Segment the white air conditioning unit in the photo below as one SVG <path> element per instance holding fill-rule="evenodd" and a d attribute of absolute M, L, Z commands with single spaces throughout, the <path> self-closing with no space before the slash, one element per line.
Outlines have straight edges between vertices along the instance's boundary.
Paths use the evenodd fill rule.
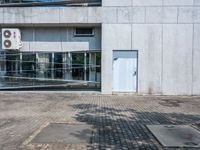
<path fill-rule="evenodd" d="M 20 30 L 16 28 L 3 28 L 2 31 L 2 49 L 13 50 L 20 50 L 18 49 L 22 48 L 21 35 Z"/>

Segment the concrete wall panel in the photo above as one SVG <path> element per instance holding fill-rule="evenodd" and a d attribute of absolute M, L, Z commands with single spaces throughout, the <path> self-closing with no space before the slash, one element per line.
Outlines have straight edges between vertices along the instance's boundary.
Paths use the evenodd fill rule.
<path fill-rule="evenodd" d="M 88 23 L 101 23 L 102 19 L 102 9 L 99 7 L 89 7 L 88 10 Z"/>
<path fill-rule="evenodd" d="M 77 51 L 85 51 L 89 50 L 89 42 L 23 42 L 23 46 L 21 50 L 19 51 L 25 51 L 23 52 L 31 51 L 54 52 L 60 52 Z"/>
<path fill-rule="evenodd" d="M 189 6 L 193 5 L 194 1 L 193 3 L 194 0 L 163 0 L 163 5 L 166 6 L 188 6 L 189 4 Z"/>
<path fill-rule="evenodd" d="M 65 51 L 80 51 L 89 50 L 89 42 L 62 42 L 62 50 Z"/>
<path fill-rule="evenodd" d="M 163 87 L 163 94 L 170 95 L 190 95 L 192 90 L 192 42 L 193 25 L 181 24 L 183 25 L 171 25 L 167 24 L 169 25 L 163 25 L 163 83 L 162 81 Z"/>
<path fill-rule="evenodd" d="M 132 14 L 132 8 L 130 7 L 121 7 L 123 8 L 118 8 L 118 23 L 131 23 L 132 21 L 132 16 L 133 12 Z"/>
<path fill-rule="evenodd" d="M 178 23 L 199 23 L 200 13 L 200 7 L 193 7 L 190 5 L 186 6 L 182 5 L 178 5 L 168 6 L 162 7 L 162 5 L 152 5 L 147 3 L 153 3 L 157 0 L 147 1 L 149 2 L 143 2 L 141 1 L 137 3 L 146 3 L 149 5 L 140 6 L 142 7 L 137 7 L 129 5 L 129 7 L 125 6 L 115 7 L 114 6 L 110 7 L 75 7 L 57 8 L 45 7 L 23 8 L 8 8 L 0 9 L 0 24 L 10 24 L 15 25 L 13 24 L 30 25 L 38 26 L 42 25 L 44 26 L 55 25 L 53 26 L 61 25 L 65 25 L 83 23 L 91 23 L 95 24 L 102 23 L 110 23 L 114 24 L 119 23 L 145 23 L 144 19 L 146 15 L 146 24 L 159 23 L 177 23 L 177 17 L 178 19 Z"/>
<path fill-rule="evenodd" d="M 131 50 L 131 25 L 127 24 L 103 24 L 102 27 L 102 68 L 102 93 L 107 94 L 111 94 L 112 92 L 112 54 L 113 50 Z"/>
<path fill-rule="evenodd" d="M 58 28 L 35 28 L 34 33 L 35 31 L 34 36 L 34 40 L 36 41 L 38 41 L 43 42 L 41 41 L 48 42 L 60 42 L 61 40 L 61 36 L 60 29 Z"/>
<path fill-rule="evenodd" d="M 30 51 L 44 51 L 48 52 L 57 51 L 63 51 L 61 46 L 61 42 L 30 42 Z"/>
<path fill-rule="evenodd" d="M 102 80 L 101 87 L 101 92 L 104 94 L 111 94 L 112 92 L 112 52 L 113 48 L 110 44 L 112 41 L 110 37 L 110 30 L 112 27 L 112 25 L 104 24 L 102 24 L 102 50 L 101 59 L 102 57 L 101 64 L 101 68 L 102 66 L 101 73 L 101 82 Z"/>
<path fill-rule="evenodd" d="M 67 28 L 66 32 L 67 38 L 68 39 L 62 39 L 62 41 L 68 41 L 75 42 L 73 41 L 84 42 L 89 42 L 89 49 L 92 50 L 101 50 L 101 32 L 100 28 L 95 28 L 95 35 L 91 37 L 80 37 L 74 36 L 74 28 Z"/>
<path fill-rule="evenodd" d="M 3 8 L 0 8 L 0 24 L 3 24 L 4 20 L 3 17 L 4 13 L 3 12 Z"/>
<path fill-rule="evenodd" d="M 34 25 L 44 25 L 46 26 L 58 24 L 62 24 L 81 23 L 101 23 L 102 21 L 102 7 L 61 7 L 63 8 L 55 7 L 30 7 L 32 8 L 16 7 L 12 8 L 8 7 L 10 8 L 0 8 L 0 24 L 17 24 Z"/>
<path fill-rule="evenodd" d="M 5 50 L 2 50 L 2 35 L 1 37 L 2 33 L 2 30 L 0 28 L 0 52 Z"/>
<path fill-rule="evenodd" d="M 23 42 L 23 47 L 19 50 L 22 51 L 30 51 L 30 42 Z"/>
<path fill-rule="evenodd" d="M 132 0 L 132 5 L 135 6 L 162 6 L 162 0 Z"/>
<path fill-rule="evenodd" d="M 200 95 L 200 25 L 198 24 L 199 25 L 194 25 L 194 45 L 193 60 L 193 95 Z"/>
<path fill-rule="evenodd" d="M 165 23 L 177 23 L 178 13 L 178 8 L 176 7 L 163 7 L 163 18 L 162 22 Z"/>
<path fill-rule="evenodd" d="M 194 21 L 194 23 L 200 23 L 200 7 L 195 7 L 193 11 L 194 11 L 193 17 Z"/>
<path fill-rule="evenodd" d="M 193 8 L 191 7 L 181 7 L 179 8 L 178 23 L 193 23 Z"/>
<path fill-rule="evenodd" d="M 32 28 L 19 28 L 21 32 L 21 37 L 22 41 L 27 42 L 34 41 L 34 36 L 33 32 L 34 34 L 34 29 Z"/>
<path fill-rule="evenodd" d="M 156 23 L 177 23 L 178 14 L 178 10 L 177 7 L 147 7 L 146 10 L 146 22 L 147 24 Z"/>
<path fill-rule="evenodd" d="M 135 23 L 145 23 L 145 8 L 143 7 L 133 7 L 132 12 L 132 22 Z"/>
<path fill-rule="evenodd" d="M 118 23 L 145 23 L 145 8 L 141 7 L 119 7 L 117 11 L 117 19 Z"/>
<path fill-rule="evenodd" d="M 194 0 L 194 5 L 196 6 L 200 6 L 200 0 Z"/>
<path fill-rule="evenodd" d="M 141 94 L 160 94 L 161 92 L 161 81 L 162 61 L 162 25 L 133 25 L 132 28 L 133 32 L 132 37 L 132 49 L 140 51 L 139 52 L 139 62 L 138 67 L 139 65 L 138 72 L 139 70 L 138 77 L 138 93 Z"/>
<path fill-rule="evenodd" d="M 32 22 L 33 24 L 44 23 L 59 23 L 59 9 L 57 8 L 40 7 L 35 7 L 33 8 L 32 9 Z"/>
<path fill-rule="evenodd" d="M 35 27 L 36 28 L 30 27 L 25 27 L 27 28 L 20 27 L 23 45 L 22 51 L 56 51 L 73 50 L 77 51 L 86 50 L 101 50 L 101 30 L 99 27 L 95 27 L 95 35 L 90 37 L 75 37 L 74 34 L 74 28 L 70 27 L 66 28 L 62 27 L 56 27 L 58 28 L 52 27 L 46 27 L 48 28 L 40 27 L 41 28 Z M 0 44 L 0 46 L 0 51 L 2 48 Z"/>
<path fill-rule="evenodd" d="M 109 23 L 113 24 L 120 23 L 144 23 L 148 24 L 157 23 L 177 23 L 177 19 L 179 24 L 182 23 L 199 23 L 200 13 L 200 7 L 193 7 L 189 5 L 188 6 L 180 5 L 167 6 L 163 7 L 159 4 L 160 5 L 152 5 L 147 3 L 153 3 L 157 0 L 147 1 L 149 2 L 143 2 L 141 1 L 137 3 L 145 3 L 149 4 L 140 7 L 137 7 L 129 5 L 129 7 L 125 6 L 115 7 L 114 6 L 110 7 L 77 7 L 55 8 L 44 7 L 24 8 L 11 8 L 13 9 L 4 8 L 3 11 L 0 8 L 0 18 L 2 18 L 2 24 L 19 24 L 39 26 L 53 25 L 55 26 L 60 25 L 65 25 L 83 23 L 91 23 L 95 24 L 104 23 Z"/>
<path fill-rule="evenodd" d="M 117 8 L 113 7 L 114 8 L 110 7 L 103 7 L 102 10 L 102 22 L 105 23 L 117 23 L 117 16 L 118 18 L 117 13 Z"/>
<path fill-rule="evenodd" d="M 110 35 L 111 36 L 105 37 L 109 43 L 108 44 L 107 46 L 111 47 L 113 51 L 114 50 L 131 50 L 131 25 L 129 24 L 108 24 L 107 23 L 106 28 L 110 29 L 106 31 L 109 33 L 106 33 L 106 34 Z M 105 34 L 105 31 L 104 33 Z"/>
<path fill-rule="evenodd" d="M 67 9 L 65 8 L 60 8 L 60 22 L 63 23 L 87 23 L 88 21 L 88 9 L 87 9 L 83 7 L 68 7 Z"/>
<path fill-rule="evenodd" d="M 200 74 L 199 69 L 200 60 L 199 51 L 200 28 L 198 24 L 200 23 L 200 4 L 199 0 L 103 0 L 103 7 L 60 7 L 56 8 L 50 7 L 18 8 L 0 8 L 0 25 L 6 27 L 19 27 L 22 31 L 22 38 L 24 45 L 22 50 L 27 51 L 35 50 L 56 51 L 62 51 L 66 49 L 83 50 L 87 49 L 94 50 L 103 50 L 102 55 L 102 89 L 103 93 L 112 93 L 112 50 L 139 50 L 139 93 L 161 94 L 160 93 L 171 95 L 182 94 L 192 94 L 192 89 L 194 94 L 200 94 L 199 79 Z M 87 23 L 91 23 L 94 25 L 102 23 L 102 38 L 101 36 L 101 27 L 96 27 L 94 37 L 74 37 L 74 27 L 81 25 L 92 25 Z M 195 27 L 193 36 L 193 26 Z M 194 45 L 194 51 L 191 50 Z M 102 48 L 101 45 L 101 37 L 102 39 Z M 194 58 L 192 61 L 192 53 Z M 192 69 L 192 62 L 193 64 L 193 72 Z M 48 26 L 55 26 L 53 27 L 46 27 Z"/>
<path fill-rule="evenodd" d="M 92 39 L 91 37 L 89 41 L 89 46 L 90 50 L 101 50 L 101 28 L 95 28 L 95 35 Z"/>
<path fill-rule="evenodd" d="M 146 10 L 146 23 L 151 23 L 149 24 L 154 23 L 162 23 L 163 16 L 162 13 L 162 7 L 147 7 Z"/>
<path fill-rule="evenodd" d="M 132 0 L 102 0 L 102 6 L 131 6 L 132 4 Z"/>
<path fill-rule="evenodd" d="M 32 12 L 32 8 L 22 8 L 18 7 L 20 8 L 3 8 L 3 22 L 4 24 L 8 23 L 13 24 L 21 23 L 24 24 L 26 23 L 31 24 L 32 22 L 32 16 L 31 18 Z"/>

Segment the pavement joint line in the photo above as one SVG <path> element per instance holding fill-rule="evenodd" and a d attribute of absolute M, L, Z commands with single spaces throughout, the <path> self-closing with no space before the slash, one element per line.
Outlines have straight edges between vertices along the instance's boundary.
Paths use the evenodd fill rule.
<path fill-rule="evenodd" d="M 32 134 L 21 144 L 20 148 L 24 148 L 24 147 L 29 145 L 27 144 L 37 144 L 35 143 L 31 143 L 32 140 L 45 128 L 51 124 L 59 124 L 74 125 L 87 125 L 86 123 L 74 122 L 69 121 L 66 121 L 62 122 L 49 122 L 44 124 Z M 96 130 L 92 127 L 91 132 L 92 130 L 92 135 L 93 137 L 93 132 Z"/>
<path fill-rule="evenodd" d="M 51 123 L 48 122 L 46 123 L 45 123 L 41 126 L 34 132 L 21 144 L 20 148 L 23 148 L 27 146 L 39 133 L 46 127 Z"/>

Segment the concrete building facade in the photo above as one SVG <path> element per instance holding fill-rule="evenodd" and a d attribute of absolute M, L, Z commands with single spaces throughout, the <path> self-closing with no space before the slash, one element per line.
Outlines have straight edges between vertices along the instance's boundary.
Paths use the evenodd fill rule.
<path fill-rule="evenodd" d="M 200 0 L 102 0 L 102 6 L 96 7 L 18 7 L 0 8 L 0 24 L 1 28 L 20 28 L 22 35 L 23 48 L 20 50 L 25 52 L 42 51 L 51 51 L 67 52 L 73 49 L 73 51 L 101 51 L 101 91 L 105 94 L 111 94 L 115 92 L 114 88 L 115 84 L 121 84 L 125 82 L 131 85 L 134 84 L 134 87 L 130 87 L 131 90 L 123 91 L 123 85 L 121 90 L 115 90 L 118 92 L 135 92 L 139 94 L 177 95 L 200 95 L 200 4 Z M 92 37 L 73 37 L 73 27 L 93 27 L 95 30 L 95 35 Z M 127 65 L 134 66 L 129 62 L 125 62 L 124 59 L 130 60 L 132 55 L 136 63 L 134 72 L 130 73 L 136 78 L 125 81 L 129 76 L 125 74 L 130 72 L 122 69 Z M 117 67 L 119 75 L 115 76 L 114 71 Z M 114 63 L 118 59 L 123 64 Z M 121 83 L 117 82 L 120 79 Z M 114 80 L 116 77 L 116 82 Z"/>

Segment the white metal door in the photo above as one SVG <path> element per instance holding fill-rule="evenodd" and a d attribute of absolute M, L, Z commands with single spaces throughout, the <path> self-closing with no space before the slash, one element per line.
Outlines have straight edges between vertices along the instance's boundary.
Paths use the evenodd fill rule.
<path fill-rule="evenodd" d="M 137 84 L 137 58 L 115 58 L 113 61 L 113 91 L 116 92 L 136 92 Z"/>

